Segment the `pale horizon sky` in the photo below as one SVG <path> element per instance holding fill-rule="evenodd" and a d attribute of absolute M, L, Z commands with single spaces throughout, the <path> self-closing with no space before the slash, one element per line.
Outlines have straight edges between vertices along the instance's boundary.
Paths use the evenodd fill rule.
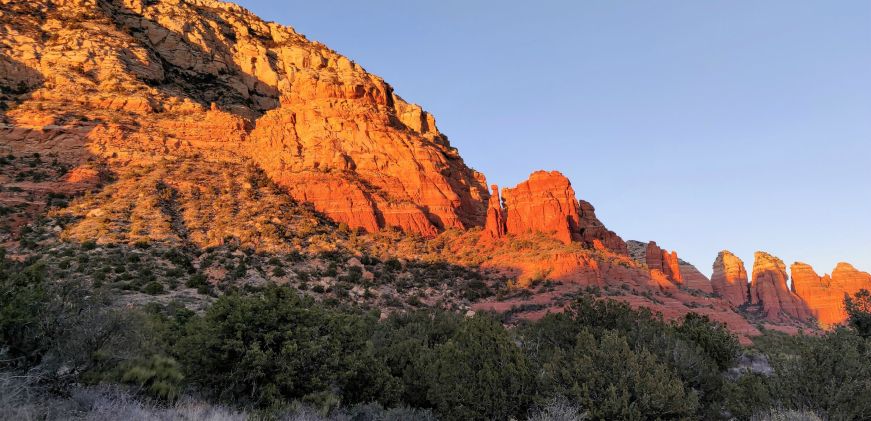
<path fill-rule="evenodd" d="M 352 2 L 333 0 L 308 1 L 240 0 L 236 1 L 264 19 L 285 24 L 352 59 L 391 84 L 399 95 L 435 114 L 439 128 L 459 150 L 468 165 L 486 174 L 489 183 L 512 187 L 537 169 L 559 170 L 571 179 L 579 198 L 592 202 L 604 224 L 627 240 L 656 241 L 710 275 L 715 255 L 724 248 L 736 253 L 751 271 L 754 251 L 763 249 L 783 259 L 787 266 L 796 260 L 811 264 L 822 276 L 843 260 L 871 272 L 871 198 L 867 186 L 871 178 L 871 6 L 868 0 L 818 1 L 771 0 L 630 2 L 601 0 L 520 2 L 487 0 L 423 2 L 391 0 Z"/>

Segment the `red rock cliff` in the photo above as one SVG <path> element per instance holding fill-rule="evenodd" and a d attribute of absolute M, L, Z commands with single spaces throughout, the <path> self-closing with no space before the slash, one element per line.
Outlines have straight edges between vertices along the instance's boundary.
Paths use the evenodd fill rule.
<path fill-rule="evenodd" d="M 785 265 L 781 259 L 764 252 L 756 252 L 752 280 L 750 287 L 750 304 L 759 306 L 761 315 L 770 321 L 779 322 L 787 322 L 791 320 L 806 321 L 811 319 L 812 314 L 798 296 L 791 292 L 787 285 L 787 275 Z"/>
<path fill-rule="evenodd" d="M 628 256 L 629 252 L 627 245 L 622 238 L 618 236 L 615 232 L 608 230 L 605 226 L 596 216 L 594 206 L 587 201 L 581 200 L 579 202 L 580 209 L 579 213 L 580 217 L 579 227 L 581 240 L 585 243 L 594 245 L 599 244 L 604 248 L 616 253 Z"/>
<path fill-rule="evenodd" d="M 548 233 L 566 244 L 571 243 L 573 236 L 578 230 L 578 224 L 580 219 L 578 203 L 573 189 L 568 179 L 559 172 L 537 171 L 530 175 L 529 179 L 512 188 L 504 188 L 502 196 L 505 203 L 507 232 L 513 234 L 522 234 L 528 232 L 539 232 Z"/>
<path fill-rule="evenodd" d="M 845 295 L 853 295 L 861 289 L 871 289 L 871 274 L 859 271 L 847 263 L 839 263 L 831 275 L 819 276 L 810 265 L 796 261 L 791 267 L 793 292 L 801 298 L 822 326 L 826 327 L 843 323 L 847 318 L 844 306 Z"/>
<path fill-rule="evenodd" d="M 709 294 L 714 293 L 710 279 L 702 273 L 693 265 L 685 261 L 680 260 L 680 270 L 684 286 L 689 289 L 695 289 Z"/>
<path fill-rule="evenodd" d="M 573 241 L 582 242 L 588 245 L 607 249 L 620 254 L 629 254 L 625 242 L 612 232 L 607 230 L 596 217 L 593 207 L 588 202 L 579 202 L 569 180 L 559 172 L 537 171 L 530 175 L 529 179 L 512 188 L 504 188 L 502 195 L 505 207 L 506 232 L 514 234 L 520 234 L 528 232 L 541 232 L 548 233 L 567 244 Z"/>
<path fill-rule="evenodd" d="M 494 184 L 491 187 L 492 192 L 488 202 L 486 222 L 483 237 L 490 239 L 497 239 L 503 237 L 506 233 L 505 213 L 500 200 L 498 186 Z"/>
<path fill-rule="evenodd" d="M 677 285 L 682 284 L 683 279 L 680 268 L 680 264 L 677 253 L 673 251 L 669 252 L 660 248 L 655 242 L 652 241 L 647 244 L 646 253 L 646 263 L 651 271 L 658 271 L 671 281 Z"/>
<path fill-rule="evenodd" d="M 711 281 L 713 291 L 729 302 L 732 306 L 737 307 L 742 305 L 748 302 L 749 294 L 748 276 L 743 261 L 732 253 L 724 250 L 719 253 L 713 265 L 713 273 Z"/>
<path fill-rule="evenodd" d="M 483 176 L 466 166 L 446 137 L 438 131 L 432 115 L 396 95 L 390 85 L 347 58 L 295 32 L 292 28 L 263 21 L 238 5 L 212 0 L 80 0 L 36 0 L 2 3 L 4 20 L 13 23 L 0 32 L 0 45 L 6 46 L 0 69 L 33 69 L 24 81 L 33 85 L 31 94 L 16 109 L 2 114 L 6 124 L 0 130 L 0 147 L 23 152 L 59 153 L 62 160 L 114 159 L 119 166 L 157 159 L 200 158 L 212 164 L 250 158 L 297 200 L 309 202 L 335 220 L 371 231 L 388 226 L 427 235 L 449 228 L 466 228 L 484 225 L 488 194 Z"/>

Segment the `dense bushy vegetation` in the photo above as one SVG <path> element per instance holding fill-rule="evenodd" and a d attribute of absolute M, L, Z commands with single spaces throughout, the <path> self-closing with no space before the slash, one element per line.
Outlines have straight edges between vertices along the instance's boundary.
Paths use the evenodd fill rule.
<path fill-rule="evenodd" d="M 754 349 L 742 349 L 735 338 L 722 326 L 694 313 L 671 323 L 646 310 L 634 310 L 618 302 L 581 297 L 562 312 L 506 330 L 494 315 L 480 314 L 468 318 L 452 312 L 425 310 L 397 313 L 380 320 L 377 313 L 315 301 L 290 287 L 270 286 L 226 293 L 199 315 L 177 304 L 116 308 L 100 292 L 73 282 L 49 279 L 39 261 L 19 262 L 0 258 L 0 340 L 3 368 L 9 377 L 29 379 L 27 388 L 38 388 L 46 401 L 98 387 L 115 387 L 122 396 L 135 397 L 141 410 L 178 411 L 189 407 L 191 396 L 223 407 L 243 420 L 247 411 L 290 420 L 294 409 L 304 408 L 334 419 L 402 419 L 399 415 L 450 420 L 499 419 L 772 419 L 789 410 L 809 411 L 836 419 L 868 419 L 871 413 L 871 343 L 863 331 L 868 293 L 860 293 L 849 302 L 853 328 L 843 328 L 821 337 L 765 335 Z M 753 371 L 741 361 L 751 357 L 771 361 L 772 373 Z M 371 415 L 342 418 L 354 411 Z M 81 411 L 93 411 L 100 405 L 94 403 Z"/>

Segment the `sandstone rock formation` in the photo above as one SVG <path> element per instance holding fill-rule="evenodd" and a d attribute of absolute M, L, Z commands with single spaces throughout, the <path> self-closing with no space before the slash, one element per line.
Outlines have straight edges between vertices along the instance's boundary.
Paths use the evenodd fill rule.
<path fill-rule="evenodd" d="M 580 220 L 579 207 L 574 191 L 568 179 L 559 172 L 536 171 L 528 179 L 513 188 L 504 188 L 502 194 L 506 210 L 506 220 L 507 232 L 513 234 L 521 234 L 529 232 L 538 232 L 549 233 L 555 238 L 567 244 L 572 242 L 573 238 L 578 232 L 578 225 Z"/>
<path fill-rule="evenodd" d="M 679 264 L 681 276 L 683 280 L 683 285 L 688 289 L 694 289 L 712 295 L 713 291 L 711 280 L 697 269 L 695 266 L 688 262 L 679 259 Z"/>
<path fill-rule="evenodd" d="M 762 251 L 756 252 L 753 270 L 753 276 L 750 286 L 750 305 L 759 306 L 761 315 L 769 321 L 784 322 L 792 320 L 801 321 L 811 320 L 812 315 L 807 307 L 798 296 L 791 292 L 787 285 L 787 278 L 786 267 L 782 260 Z"/>
<path fill-rule="evenodd" d="M 848 318 L 844 306 L 844 299 L 846 295 L 853 295 L 861 289 L 871 289 L 871 274 L 859 271 L 847 263 L 839 263 L 831 275 L 819 276 L 810 265 L 796 261 L 791 267 L 793 292 L 799 296 L 822 326 L 826 327 L 842 323 Z"/>
<path fill-rule="evenodd" d="M 286 27 L 264 22 L 238 5 L 212 0 L 169 1 L 117 0 L 37 0 L 25 2 L 3 0 L 1 18 L 6 25 L 0 34 L 1 68 L 10 75 L 0 82 L 28 94 L 4 116 L 7 126 L 0 128 L 0 148 L 26 152 L 56 152 L 76 164 L 95 157 L 118 160 L 117 164 L 146 161 L 158 156 L 172 158 L 201 156 L 213 162 L 251 159 L 297 200 L 309 202 L 335 220 L 372 231 L 389 226 L 430 236 L 445 228 L 483 226 L 488 196 L 483 176 L 467 167 L 427 112 L 397 96 L 386 82 L 344 57 Z"/>
<path fill-rule="evenodd" d="M 713 291 L 727 301 L 734 307 L 738 307 L 743 305 L 749 301 L 749 291 L 748 276 L 743 261 L 729 251 L 724 250 L 719 253 L 713 265 L 713 273 L 711 281 Z"/>
<path fill-rule="evenodd" d="M 610 231 L 596 218 L 593 207 L 588 203 L 578 201 L 569 180 L 559 172 L 537 171 L 530 175 L 529 179 L 512 188 L 504 188 L 502 194 L 505 207 L 506 232 L 513 234 L 521 234 L 529 232 L 544 232 L 567 244 L 575 241 L 606 249 L 619 254 L 627 254 L 628 250 L 625 243 L 617 235 Z"/>
<path fill-rule="evenodd" d="M 491 187 L 491 195 L 488 202 L 487 214 L 485 226 L 483 234 L 487 239 L 496 239 L 504 237 L 506 230 L 505 214 L 500 200 L 498 186 L 494 184 Z"/>
<path fill-rule="evenodd" d="M 682 284 L 683 279 L 680 269 L 680 265 L 677 253 L 673 251 L 669 252 L 660 248 L 655 242 L 652 241 L 647 244 L 645 257 L 647 265 L 651 271 L 658 271 L 664 275 L 669 280 L 677 285 Z"/>
<path fill-rule="evenodd" d="M 635 261 L 647 266 L 653 277 L 665 279 L 674 286 L 681 286 L 687 289 L 697 290 L 710 295 L 714 292 L 711 284 L 711 280 L 697 269 L 694 265 L 679 258 L 676 252 L 669 252 L 660 248 L 655 242 L 642 242 L 631 240 L 627 242 L 629 256 Z"/>
<path fill-rule="evenodd" d="M 598 248 L 606 249 L 618 254 L 628 255 L 628 248 L 625 242 L 615 232 L 608 230 L 605 226 L 596 216 L 594 206 L 586 201 L 580 199 L 579 204 L 580 208 L 579 213 L 580 217 L 579 228 L 581 241 L 587 244 L 597 245 L 602 246 Z"/>

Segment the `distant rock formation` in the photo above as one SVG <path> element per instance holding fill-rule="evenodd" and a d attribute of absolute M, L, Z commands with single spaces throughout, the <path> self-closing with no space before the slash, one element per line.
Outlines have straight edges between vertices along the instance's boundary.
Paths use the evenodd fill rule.
<path fill-rule="evenodd" d="M 806 321 L 812 319 L 812 314 L 803 301 L 788 288 L 786 267 L 782 260 L 765 252 L 755 252 L 755 257 L 752 280 L 750 286 L 750 304 L 759 307 L 760 313 L 765 319 L 775 322 L 787 322 L 791 320 Z"/>
<path fill-rule="evenodd" d="M 749 291 L 748 276 L 743 261 L 729 251 L 724 250 L 719 253 L 713 265 L 713 274 L 711 280 L 713 291 L 729 302 L 732 306 L 737 307 L 741 306 L 748 302 L 749 298 Z"/>
<path fill-rule="evenodd" d="M 631 240 L 626 242 L 629 256 L 635 261 L 648 267 L 653 279 L 664 279 L 674 286 L 681 286 L 687 289 L 697 290 L 709 294 L 714 292 L 709 278 L 700 272 L 694 265 L 679 258 L 676 251 L 670 252 L 662 249 L 654 242 L 643 242 Z"/>
<path fill-rule="evenodd" d="M 871 289 L 871 274 L 859 271 L 849 264 L 845 263 L 839 263 L 831 275 L 819 276 L 815 270 L 808 264 L 797 262 L 791 265 L 792 283 L 793 292 L 799 296 L 822 326 L 827 327 L 843 323 L 847 318 L 844 303 L 845 296 L 854 294 L 861 289 Z"/>
<path fill-rule="evenodd" d="M 705 293 L 712 294 L 713 290 L 712 284 L 710 279 L 698 270 L 695 266 L 688 262 L 679 259 L 680 266 L 680 271 L 683 281 L 684 288 L 698 290 Z"/>
<path fill-rule="evenodd" d="M 683 279 L 680 269 L 680 265 L 677 253 L 673 251 L 669 252 L 660 248 L 653 240 L 647 244 L 646 251 L 646 263 L 651 271 L 658 271 L 664 275 L 669 280 L 677 285 L 683 284 Z"/>
<path fill-rule="evenodd" d="M 498 186 L 495 184 L 491 186 L 491 195 L 488 201 L 487 215 L 486 219 L 485 228 L 483 234 L 487 239 L 496 239 L 504 237 L 506 233 L 506 228 L 505 213 L 500 200 Z"/>
<path fill-rule="evenodd" d="M 525 181 L 512 188 L 503 188 L 502 199 L 504 203 L 506 232 L 512 234 L 521 234 L 529 232 L 540 232 L 547 233 L 566 244 L 573 242 L 580 242 L 601 249 L 606 249 L 619 254 L 628 254 L 628 248 L 621 238 L 608 229 L 596 218 L 594 208 L 589 203 L 577 200 L 570 182 L 564 175 L 557 171 L 536 171 Z M 484 228 L 488 232 L 498 232 L 498 226 L 489 224 Z M 498 223 L 498 218 L 494 217 L 493 224 Z"/>
<path fill-rule="evenodd" d="M 587 244 L 591 244 L 597 247 L 609 250 L 619 254 L 626 255 L 629 253 L 627 245 L 622 238 L 612 231 L 607 229 L 603 223 L 597 217 L 593 205 L 586 201 L 580 199 L 579 206 L 580 223 L 579 221 L 580 240 Z"/>
<path fill-rule="evenodd" d="M 513 234 L 522 234 L 528 232 L 538 232 L 549 233 L 555 238 L 567 244 L 572 242 L 574 234 L 578 233 L 578 225 L 580 220 L 579 207 L 574 191 L 568 179 L 559 172 L 536 171 L 525 181 L 512 188 L 504 188 L 502 194 L 506 210 L 506 220 L 507 232 Z"/>

